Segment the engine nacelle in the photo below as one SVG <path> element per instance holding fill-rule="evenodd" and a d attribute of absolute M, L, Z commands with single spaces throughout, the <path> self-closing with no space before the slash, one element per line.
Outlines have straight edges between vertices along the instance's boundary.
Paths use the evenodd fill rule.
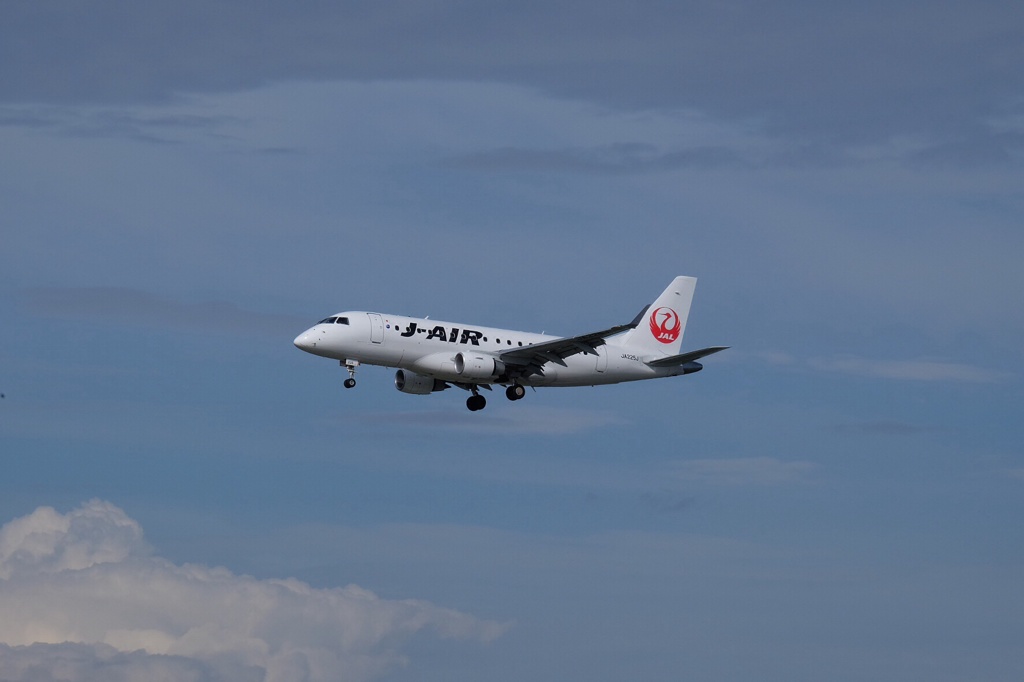
<path fill-rule="evenodd" d="M 505 372 L 505 366 L 499 359 L 492 355 L 479 352 L 469 351 L 471 352 L 460 352 L 454 357 L 456 373 L 469 380 L 487 380 L 497 378 Z"/>
<path fill-rule="evenodd" d="M 437 391 L 444 390 L 448 386 L 443 382 L 431 377 L 419 374 L 403 369 L 398 369 L 395 375 L 395 388 L 401 392 L 405 393 L 422 395 Z"/>
<path fill-rule="evenodd" d="M 703 364 L 696 362 L 690 362 L 682 365 L 683 375 L 695 373 L 703 369 Z"/>

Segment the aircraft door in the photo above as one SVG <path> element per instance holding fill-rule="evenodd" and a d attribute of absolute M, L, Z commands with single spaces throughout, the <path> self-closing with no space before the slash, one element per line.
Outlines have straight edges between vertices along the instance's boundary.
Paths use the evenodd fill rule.
<path fill-rule="evenodd" d="M 597 353 L 596 362 L 596 368 L 597 372 L 602 373 L 606 371 L 607 367 L 607 345 L 602 345 L 596 349 Z"/>
<path fill-rule="evenodd" d="M 370 339 L 372 343 L 378 344 L 382 344 L 384 340 L 384 327 L 382 317 L 380 314 L 374 313 L 367 313 L 370 321 Z"/>

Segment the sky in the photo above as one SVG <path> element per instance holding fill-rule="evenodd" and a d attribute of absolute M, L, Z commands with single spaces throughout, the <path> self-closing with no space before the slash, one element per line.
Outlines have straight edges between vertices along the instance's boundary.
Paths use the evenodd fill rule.
<path fill-rule="evenodd" d="M 590 2 L 429 2 L 243 3 L 232 0 L 67 3 L 9 0 L 0 6 L 0 556 L 0 679 L 229 681 L 614 680 L 798 681 L 1019 680 L 1024 674 L 1024 426 L 1024 303 L 1024 5 L 1010 2 Z M 338 364 L 297 351 L 291 339 L 317 320 L 343 310 L 370 310 L 574 336 L 629 321 L 678 274 L 699 277 L 682 350 L 725 344 L 698 375 L 616 386 L 535 390 L 514 404 L 495 393 L 484 412 L 468 413 L 461 391 L 419 397 L 396 392 L 391 369 L 362 366 L 351 391 Z"/>

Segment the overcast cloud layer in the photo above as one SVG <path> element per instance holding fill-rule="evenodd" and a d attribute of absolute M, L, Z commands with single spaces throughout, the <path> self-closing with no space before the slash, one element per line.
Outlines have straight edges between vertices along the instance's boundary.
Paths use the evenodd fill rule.
<path fill-rule="evenodd" d="M 113 102 L 165 99 L 178 93 L 238 90 L 286 80 L 397 79 L 487 80 L 540 86 L 552 94 L 618 104 L 630 108 L 695 107 L 729 117 L 768 117 L 780 129 L 839 140 L 917 133 L 946 134 L 946 142 L 965 141 L 984 118 L 1013 112 L 1024 80 L 1019 68 L 1024 42 L 1021 7 L 1008 2 L 869 2 L 841 8 L 809 2 L 590 3 L 585 11 L 566 3 L 359 2 L 253 6 L 236 0 L 177 3 L 156 8 L 109 0 L 62 8 L 59 16 L 45 3 L 16 0 L 5 4 L 0 40 L 6 47 L 0 81 L 6 101 Z"/>

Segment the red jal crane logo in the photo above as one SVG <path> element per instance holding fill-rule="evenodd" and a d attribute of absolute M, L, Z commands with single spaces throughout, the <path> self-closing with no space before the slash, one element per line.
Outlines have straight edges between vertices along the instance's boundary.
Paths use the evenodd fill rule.
<path fill-rule="evenodd" d="M 672 343 L 678 339 L 681 328 L 681 322 L 678 315 L 673 309 L 666 307 L 661 307 L 653 311 L 650 317 L 650 330 L 655 339 L 662 343 L 667 344 Z"/>

